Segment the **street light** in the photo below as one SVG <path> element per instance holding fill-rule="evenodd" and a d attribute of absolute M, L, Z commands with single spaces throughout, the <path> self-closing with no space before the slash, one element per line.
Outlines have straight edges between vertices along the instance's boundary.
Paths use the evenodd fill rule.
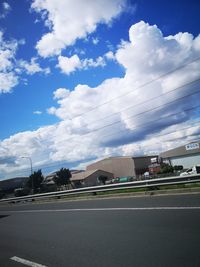
<path fill-rule="evenodd" d="M 33 172 L 32 165 L 32 161 L 31 157 L 26 156 L 24 156 L 20 158 L 24 158 L 29 159 L 30 163 L 31 174 L 31 176 Z M 31 190 L 33 194 L 33 177 L 31 180 Z"/>

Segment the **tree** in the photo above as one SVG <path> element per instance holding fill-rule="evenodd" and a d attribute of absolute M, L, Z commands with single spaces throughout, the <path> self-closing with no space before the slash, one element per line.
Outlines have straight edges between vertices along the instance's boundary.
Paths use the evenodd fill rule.
<path fill-rule="evenodd" d="M 39 171 L 36 171 L 32 174 L 29 176 L 28 182 L 27 180 L 27 185 L 28 187 L 33 189 L 34 192 L 36 192 L 38 188 L 42 187 L 41 186 L 42 181 L 43 183 L 44 178 L 41 170 L 37 170 Z"/>
<path fill-rule="evenodd" d="M 174 172 L 174 168 L 168 164 L 164 163 L 161 164 L 161 168 L 160 172 L 157 173 L 160 174 L 164 174 L 173 173 Z"/>
<path fill-rule="evenodd" d="M 61 168 L 60 170 L 56 172 L 56 174 L 53 178 L 53 179 L 57 186 L 60 186 L 65 185 L 71 183 L 70 181 L 71 175 L 71 174 L 70 170 L 65 168 Z"/>
<path fill-rule="evenodd" d="M 183 170 L 183 166 L 181 165 L 175 165 L 174 168 L 175 171 L 178 171 Z"/>
<path fill-rule="evenodd" d="M 103 175 L 100 175 L 98 178 L 99 181 L 105 185 L 105 183 L 108 179 L 108 177 Z"/>

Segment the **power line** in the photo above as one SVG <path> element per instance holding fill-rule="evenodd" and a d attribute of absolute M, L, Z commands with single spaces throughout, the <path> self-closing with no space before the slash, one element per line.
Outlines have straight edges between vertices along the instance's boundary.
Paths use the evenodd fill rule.
<path fill-rule="evenodd" d="M 198 93 L 199 92 L 194 92 L 192 93 L 168 102 L 159 106 L 153 108 L 133 115 L 128 117 L 127 119 L 128 119 L 142 115 L 148 112 L 150 112 L 154 110 L 164 106 L 180 100 L 191 95 Z M 199 81 L 200 79 L 199 77 L 198 79 L 194 80 L 182 85 L 171 90 L 163 94 L 150 99 L 142 102 L 140 103 L 139 104 L 144 104 L 151 101 L 156 99 L 159 97 L 166 95 L 179 89 L 194 83 Z M 112 123 L 93 130 L 83 135 L 84 136 L 92 134 L 92 133 L 103 129 L 107 127 L 110 127 L 116 124 L 121 122 L 121 120 L 119 120 L 117 121 Z M 104 135 L 101 137 L 105 137 L 115 135 L 118 133 L 127 131 L 127 129 L 119 131 L 118 131 L 115 133 Z M 60 143 L 64 141 L 69 141 L 74 139 L 78 136 L 74 136 L 69 138 L 64 139 L 57 143 Z M 178 114 L 184 112 L 182 111 L 175 114 L 169 115 L 168 117 L 177 115 Z M 144 125 L 144 124 L 140 124 L 136 126 L 138 127 Z M 152 123 L 156 121 L 156 120 L 149 122 Z M 138 104 L 135 104 L 137 105 L 133 105 L 133 107 L 137 106 Z M 184 111 L 186 112 L 190 110 L 190 109 L 186 110 Z M 145 125 L 150 124 L 145 122 Z M 46 152 L 45 152 L 41 154 L 46 154 Z M 136 128 L 136 127 L 132 129 L 130 130 L 132 130 Z M 126 108 L 129 109 L 130 107 Z M 160 120 L 159 118 L 158 120 Z"/>
<path fill-rule="evenodd" d="M 144 114 L 148 112 L 151 112 L 162 107 L 169 105 L 177 101 L 179 101 L 189 96 L 193 96 L 192 95 L 200 93 L 200 91 L 199 90 L 194 92 L 181 97 L 174 100 L 158 106 L 148 110 L 135 114 L 128 117 L 126 118 L 128 119 L 143 115 Z M 117 120 L 119 121 L 116 121 L 110 124 L 105 125 L 96 129 L 92 130 L 91 131 L 87 133 L 82 135 L 83 136 L 89 135 L 95 132 L 99 131 L 108 127 L 110 127 L 116 124 L 121 123 L 121 120 Z M 77 137 L 75 136 L 70 138 L 64 139 L 63 138 L 62 142 L 64 141 L 68 141 L 72 140 Z M 181 112 L 183 112 L 182 110 Z M 105 137 L 104 135 L 103 137 Z"/>
<path fill-rule="evenodd" d="M 200 78 L 199 78 L 197 79 L 196 79 L 187 83 L 177 87 L 167 92 L 160 95 L 147 100 L 134 105 L 132 105 L 127 108 L 117 112 L 118 113 L 112 114 L 110 115 L 104 118 L 104 119 L 116 114 L 121 113 L 121 112 L 135 107 L 139 105 L 145 104 L 149 102 L 159 98 L 161 97 L 169 94 L 186 86 L 193 84 L 199 81 L 200 81 Z M 161 107 L 165 105 L 169 105 L 169 104 L 179 100 L 183 98 L 187 97 L 191 94 L 187 95 L 169 102 L 149 110 L 145 111 L 142 112 L 128 117 L 127 119 L 128 119 L 144 114 L 148 112 L 150 112 Z M 121 122 L 121 120 L 119 120 L 117 121 L 112 123 L 90 131 L 90 132 L 83 134 L 83 136 L 88 135 L 92 133 L 113 125 Z M 76 136 L 68 138 L 66 139 L 61 140 L 63 141 L 68 141 L 72 140 L 77 137 Z M 76 130 L 83 129 L 81 128 L 77 128 Z M 101 121 L 101 118 L 100 120 L 97 121 Z M 45 153 L 42 154 L 46 154 L 46 151 Z M 54 136 L 56 136 L 55 134 Z"/>
<path fill-rule="evenodd" d="M 53 168 L 64 164 L 65 161 L 61 161 L 61 162 L 54 164 L 55 163 L 51 164 L 43 165 L 39 165 L 36 167 L 33 168 L 36 169 L 44 169 Z M 200 121 L 200 120 L 196 120 L 194 121 L 195 125 L 191 126 L 189 126 L 179 129 L 179 131 L 183 131 L 184 130 L 193 128 L 197 126 Z M 177 131 L 176 129 L 176 131 L 172 131 L 167 133 L 161 134 L 157 134 L 152 137 L 153 138 L 164 136 L 174 133 L 178 132 Z M 23 169 L 23 173 L 28 172 L 26 171 L 30 171 L 30 168 L 26 168 L 28 169 Z M 174 116 L 178 114 L 179 113 L 176 113 L 174 114 L 171 115 Z M 138 142 L 141 143 L 145 141 L 145 140 Z M 186 111 L 185 109 L 184 112 Z"/>
<path fill-rule="evenodd" d="M 175 102 L 183 99 L 189 96 L 191 96 L 195 94 L 200 93 L 199 89 L 198 91 L 196 91 L 192 93 L 188 94 L 184 96 L 168 102 L 153 108 L 139 113 L 133 115 L 126 118 L 128 119 L 142 115 L 148 112 L 151 112 L 155 110 L 171 104 Z M 121 122 L 121 120 L 119 120 L 117 121 L 112 123 L 104 126 L 102 127 L 100 127 L 92 131 L 98 131 L 107 127 L 113 126 L 113 125 Z"/>
<path fill-rule="evenodd" d="M 38 169 L 47 169 L 57 167 L 61 165 L 63 163 L 59 163 L 55 164 L 52 164 L 36 166 L 40 168 Z M 178 131 L 176 130 L 177 131 L 173 131 L 163 134 L 159 134 L 152 137 L 154 138 L 162 136 L 171 135 L 169 134 L 175 133 Z M 180 130 L 179 128 L 179 131 L 183 131 L 184 130 L 193 128 L 197 126 L 199 124 L 191 126 L 181 128 Z M 22 171 L 18 172 L 18 174 L 27 173 L 25 172 L 30 171 L 30 169 L 24 169 Z M 178 137 L 173 139 L 174 141 L 184 137 Z M 137 145 L 139 142 L 139 144 L 146 141 L 147 140 L 142 140 L 144 141 L 137 142 Z M 113 153 L 109 153 L 111 154 L 107 154 L 106 156 L 113 155 Z M 199 121 L 195 121 L 195 123 L 199 123 L 200 121 L 199 119 Z M 149 147 L 151 145 L 145 145 L 145 147 Z M 171 140 L 169 140 L 164 141 L 167 142 Z M 154 142 L 157 143 L 161 143 L 159 142 Z M 184 138 L 186 137 L 185 135 Z M 195 140 L 197 140 L 196 138 Z M 190 142 L 192 142 L 191 140 Z M 36 169 L 35 167 L 34 169 Z"/>
<path fill-rule="evenodd" d="M 157 99 L 163 97 L 161 96 L 165 96 L 171 93 L 176 91 L 177 90 L 192 84 L 196 82 L 200 81 L 200 78 L 194 80 L 177 87 L 167 92 L 161 94 L 155 97 L 149 99 L 145 101 L 143 101 L 133 105 L 131 105 L 128 107 L 119 111 L 113 113 L 109 115 L 98 120 L 99 121 L 101 121 L 118 114 L 120 114 L 120 113 L 136 107 L 140 105 L 142 105 Z M 92 123 L 97 121 L 92 121 L 91 123 L 90 121 L 90 126 L 91 124 Z"/>
<path fill-rule="evenodd" d="M 187 66 L 199 60 L 200 60 L 200 56 L 192 61 L 182 65 L 168 72 L 163 74 L 152 80 L 139 86 L 134 90 L 132 90 L 116 97 L 105 102 L 100 104 L 100 105 L 93 107 L 89 110 L 72 118 L 73 119 L 84 115 L 87 113 L 99 108 L 100 107 L 107 104 L 112 102 L 119 98 L 123 97 L 133 92 L 138 89 L 142 88 L 156 81 L 173 73 L 174 72 L 186 67 Z M 103 129 L 103 128 L 112 126 L 113 124 L 109 124 L 111 125 L 106 125 L 98 129 L 94 130 L 95 131 Z M 199 81 L 199 79 L 193 81 L 179 87 L 178 88 L 188 85 L 197 81 Z M 149 110 L 142 113 L 134 115 L 134 116 L 138 115 L 142 115 L 146 112 L 148 112 L 152 110 Z M 177 88 L 166 93 L 166 94 L 170 93 L 175 90 L 177 90 Z M 163 94 L 158 96 L 154 98 L 155 99 L 164 95 L 165 93 Z M 172 101 L 171 103 L 181 99 L 182 98 Z M 152 98 L 150 101 L 150 99 L 146 101 L 148 102 L 149 102 L 153 100 Z M 119 122 L 114 122 L 114 124 L 118 123 L 122 121 L 117 121 Z M 182 97 L 184 98 L 188 96 L 190 96 L 189 95 Z M 127 108 L 128 109 L 132 108 L 131 107 L 131 106 Z M 92 131 L 88 133 L 87 134 L 94 132 Z M 159 106 L 155 108 L 158 108 L 162 106 Z M 68 139 L 65 141 L 69 140 L 71 139 Z M 196 91 L 194 94 L 197 93 Z M 170 104 L 170 101 L 169 103 L 166 104 Z M 145 102 L 145 101 L 143 102 L 144 104 Z M 125 110 L 120 111 L 121 112 Z M 136 104 L 135 106 L 137 106 Z"/>
<path fill-rule="evenodd" d="M 170 101 L 168 102 L 153 108 L 139 113 L 135 114 L 132 115 L 127 118 L 128 119 L 143 115 L 144 114 L 148 112 L 152 112 L 152 111 L 162 107 L 165 106 L 170 105 L 170 104 L 183 99 L 194 94 L 198 93 L 200 91 L 196 91 L 194 92 L 181 97 L 174 99 L 176 100 Z M 163 94 L 152 98 L 148 100 L 142 102 L 138 104 L 131 106 L 134 107 L 138 105 L 144 104 L 151 101 L 156 99 L 162 96 L 164 96 L 177 90 L 184 87 L 192 84 L 196 82 L 200 81 L 200 78 L 197 79 L 182 85 L 175 88 Z M 96 129 L 92 130 L 89 132 L 82 135 L 83 136 L 89 135 L 93 133 L 101 130 L 105 128 L 110 127 L 121 122 L 121 119 L 110 124 L 105 125 Z M 74 139 L 78 136 L 74 136 L 62 140 L 58 143 L 60 143 L 64 141 L 69 141 Z M 78 130 L 83 128 L 79 128 L 75 130 Z M 130 107 L 126 108 L 128 109 L 132 108 Z M 106 135 L 102 136 L 104 137 L 108 136 Z M 142 125 L 138 125 L 137 127 L 140 126 Z M 121 111 L 117 112 L 120 113 Z M 123 129 L 122 131 L 124 131 Z M 111 135 L 113 135 L 112 133 Z"/>
<path fill-rule="evenodd" d="M 146 126 L 148 124 L 152 124 L 154 122 L 158 121 L 162 119 L 165 119 L 170 117 L 175 116 L 181 113 L 190 111 L 200 107 L 200 105 L 196 105 L 198 106 L 193 107 L 183 110 L 179 111 L 179 112 L 168 115 L 161 118 L 159 118 L 156 120 L 150 121 L 147 123 L 143 123 L 138 125 L 134 128 L 130 129 L 132 130 L 136 129 L 141 126 Z M 104 135 L 101 137 L 106 137 L 114 135 L 122 132 L 125 132 L 129 129 L 124 129 L 126 130 L 121 130 L 117 132 L 110 134 Z"/>
<path fill-rule="evenodd" d="M 113 101 L 114 101 L 119 98 L 123 97 L 129 94 L 134 92 L 136 90 L 137 90 L 146 86 L 154 82 L 171 74 L 173 74 L 172 73 L 184 68 L 193 63 L 200 60 L 200 57 L 197 57 L 197 58 L 176 68 L 173 69 L 161 75 L 156 78 L 149 81 L 135 88 L 135 89 L 133 92 L 133 90 L 127 92 L 109 100 L 102 103 L 90 109 L 89 110 L 77 115 L 70 119 L 73 120 L 75 118 L 83 116 L 88 113 L 94 110 L 99 108 L 100 107 L 110 103 Z"/>
<path fill-rule="evenodd" d="M 163 105 L 158 106 L 143 112 L 136 114 L 133 115 L 128 117 L 127 119 L 128 119 L 142 115 L 148 112 L 150 112 L 161 107 L 165 106 L 185 98 L 194 94 L 200 93 L 198 92 L 200 91 L 195 91 L 195 92 L 188 94 L 184 96 L 168 102 Z M 145 126 L 152 123 L 161 120 L 159 119 L 163 119 L 180 114 L 181 113 L 190 111 L 199 107 L 200 106 L 194 106 L 196 107 L 189 108 L 176 113 L 170 114 L 161 118 L 159 118 L 156 120 L 155 120 L 145 123 L 140 124 L 135 127 L 131 129 L 131 131 L 135 129 L 136 129 L 141 126 Z M 112 123 L 113 124 L 106 125 L 94 130 L 90 131 L 90 132 L 83 135 L 84 136 L 92 134 L 92 133 L 103 129 L 107 127 L 109 127 L 113 125 L 121 122 L 121 120 L 117 121 Z M 101 136 L 102 137 L 106 137 L 115 135 L 122 132 L 127 132 L 127 129 L 123 130 L 121 130 L 114 133 L 108 134 Z M 77 137 L 75 136 L 70 138 L 64 139 L 57 143 L 61 143 L 64 141 L 68 141 L 72 140 Z M 180 88 L 179 86 L 178 88 Z"/>

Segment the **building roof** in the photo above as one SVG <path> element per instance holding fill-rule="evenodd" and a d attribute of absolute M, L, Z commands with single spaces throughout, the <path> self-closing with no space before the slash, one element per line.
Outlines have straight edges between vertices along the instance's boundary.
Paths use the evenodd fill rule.
<path fill-rule="evenodd" d="M 72 176 L 70 180 L 73 181 L 77 181 L 84 180 L 91 175 L 97 172 L 98 171 L 102 171 L 100 172 L 111 174 L 110 172 L 105 171 L 97 169 L 93 170 L 88 170 L 83 172 L 77 173 L 72 174 Z"/>
<path fill-rule="evenodd" d="M 175 148 L 161 153 L 160 154 L 159 156 L 162 158 L 168 158 L 182 156 L 186 156 L 188 155 L 200 153 L 200 141 L 196 141 L 198 142 L 193 142 L 186 144 L 186 145 Z"/>

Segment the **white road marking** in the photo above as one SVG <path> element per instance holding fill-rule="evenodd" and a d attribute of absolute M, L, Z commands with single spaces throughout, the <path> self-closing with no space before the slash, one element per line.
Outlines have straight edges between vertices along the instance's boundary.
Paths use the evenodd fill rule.
<path fill-rule="evenodd" d="M 23 264 L 27 266 L 36 267 L 47 267 L 47 266 L 36 263 L 28 260 L 26 260 L 22 258 L 16 257 L 18 256 L 12 256 L 14 257 L 10 258 L 12 260 Z"/>
<path fill-rule="evenodd" d="M 36 213 L 55 212 L 71 212 L 90 211 L 139 211 L 164 210 L 200 210 L 200 206 L 193 206 L 175 207 L 171 206 L 173 207 L 138 207 L 130 208 L 132 207 L 126 208 L 86 208 L 67 209 L 51 209 L 27 210 L 9 211 L 5 211 L 3 212 L 21 213 Z"/>

